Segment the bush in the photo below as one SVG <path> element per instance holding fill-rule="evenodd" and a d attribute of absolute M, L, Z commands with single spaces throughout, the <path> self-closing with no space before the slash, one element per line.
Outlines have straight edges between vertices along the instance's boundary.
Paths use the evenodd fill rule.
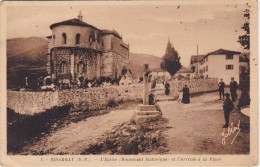
<path fill-rule="evenodd" d="M 183 80 L 181 79 L 186 78 L 180 74 L 177 76 L 177 80 Z"/>
<path fill-rule="evenodd" d="M 239 98 L 238 108 L 244 107 L 250 105 L 250 100 L 249 91 L 247 89 L 243 89 L 241 95 L 240 100 Z"/>
<path fill-rule="evenodd" d="M 190 74 L 187 74 L 186 77 L 187 80 L 190 80 Z"/>
<path fill-rule="evenodd" d="M 106 106 L 106 108 L 113 108 L 119 105 L 118 104 L 114 99 L 110 99 L 112 100 L 109 100 Z"/>
<path fill-rule="evenodd" d="M 121 99 L 119 101 L 118 99 L 118 104 L 121 104 L 125 102 L 123 101 L 125 100 Z"/>
<path fill-rule="evenodd" d="M 195 75 L 191 78 L 194 79 L 199 79 L 201 77 L 197 75 Z"/>
<path fill-rule="evenodd" d="M 139 83 L 143 81 L 143 77 L 139 77 Z"/>

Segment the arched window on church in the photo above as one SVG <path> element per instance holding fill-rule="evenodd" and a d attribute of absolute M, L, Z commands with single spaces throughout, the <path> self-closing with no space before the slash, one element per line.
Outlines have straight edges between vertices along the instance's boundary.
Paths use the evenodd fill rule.
<path fill-rule="evenodd" d="M 60 72 L 62 73 L 66 73 L 67 67 L 67 62 L 66 61 L 62 61 L 60 64 Z"/>
<path fill-rule="evenodd" d="M 80 43 L 80 37 L 81 37 L 79 33 L 76 34 L 76 40 L 75 38 L 76 44 L 77 45 L 81 44 Z"/>
<path fill-rule="evenodd" d="M 62 36 L 62 44 L 66 44 L 67 42 L 67 37 L 65 33 L 63 33 Z"/>
<path fill-rule="evenodd" d="M 80 74 L 84 73 L 85 69 L 85 65 L 81 60 L 77 66 L 77 72 Z"/>

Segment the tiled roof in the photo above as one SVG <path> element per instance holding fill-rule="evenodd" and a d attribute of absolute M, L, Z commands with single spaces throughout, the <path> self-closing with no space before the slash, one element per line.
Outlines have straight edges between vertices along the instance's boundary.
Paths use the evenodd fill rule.
<path fill-rule="evenodd" d="M 218 49 L 220 50 L 217 50 L 213 52 L 208 53 L 207 56 L 210 55 L 214 55 L 227 54 L 240 54 L 241 52 L 227 50 L 223 49 Z"/>
<path fill-rule="evenodd" d="M 181 69 L 176 73 L 193 73 L 191 69 L 189 69 L 186 67 L 182 66 Z"/>
<path fill-rule="evenodd" d="M 150 71 L 157 72 L 161 72 L 165 71 L 160 68 L 155 68 Z"/>
<path fill-rule="evenodd" d="M 96 29 L 98 29 L 92 25 L 86 23 L 78 19 L 74 18 L 75 19 L 66 20 L 61 22 L 55 23 L 50 26 L 50 29 L 54 29 L 52 28 L 56 27 L 60 25 L 73 25 L 86 27 L 90 27 Z"/>
<path fill-rule="evenodd" d="M 199 59 L 199 61 L 203 59 L 206 55 L 192 55 L 191 57 L 190 64 L 194 63 L 192 62 L 197 62 L 197 59 Z"/>

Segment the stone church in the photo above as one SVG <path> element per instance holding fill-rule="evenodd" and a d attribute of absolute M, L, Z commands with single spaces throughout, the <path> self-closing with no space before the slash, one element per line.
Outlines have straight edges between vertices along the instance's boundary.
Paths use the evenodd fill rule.
<path fill-rule="evenodd" d="M 52 31 L 52 35 L 47 37 L 49 50 L 48 57 L 47 70 L 53 80 L 56 79 L 76 79 L 82 76 L 86 79 L 90 80 L 97 79 L 101 77 L 109 77 L 112 79 L 118 79 L 122 74 L 122 72 L 127 71 L 129 60 L 129 44 L 124 43 L 121 35 L 115 30 L 103 30 L 82 21 L 82 15 L 80 11 L 78 17 L 76 18 L 52 24 L 50 27 Z"/>

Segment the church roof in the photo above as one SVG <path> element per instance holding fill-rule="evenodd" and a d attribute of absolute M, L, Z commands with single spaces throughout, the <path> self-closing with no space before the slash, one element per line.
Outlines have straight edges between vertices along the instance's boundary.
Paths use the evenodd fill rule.
<path fill-rule="evenodd" d="M 104 35 L 108 34 L 112 34 L 118 37 L 118 38 L 122 39 L 122 38 L 118 32 L 114 30 L 113 31 L 104 29 L 105 30 L 101 30 L 101 34 Z"/>
<path fill-rule="evenodd" d="M 84 22 L 78 19 L 74 18 L 75 19 L 66 20 L 61 22 L 55 23 L 50 26 L 50 29 L 52 29 L 58 26 L 63 25 L 72 25 L 86 27 L 90 27 L 95 29 L 99 29 L 95 27 L 94 26 Z"/>

